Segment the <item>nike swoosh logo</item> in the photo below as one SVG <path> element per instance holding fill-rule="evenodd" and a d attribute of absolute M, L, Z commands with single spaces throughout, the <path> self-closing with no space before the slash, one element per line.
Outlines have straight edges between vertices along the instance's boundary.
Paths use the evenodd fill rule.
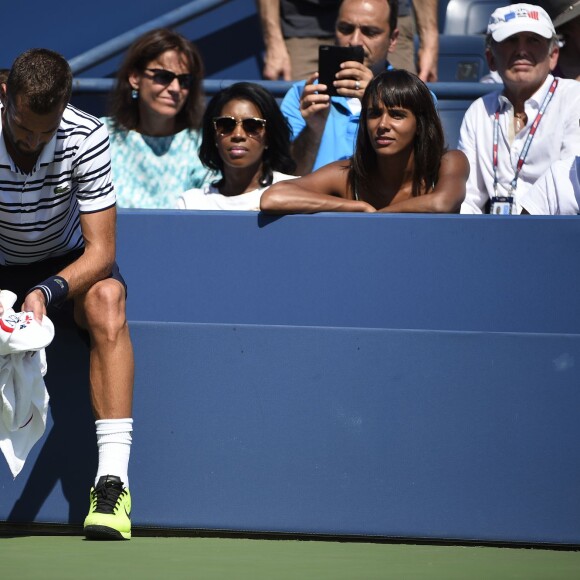
<path fill-rule="evenodd" d="M 130 519 L 130 515 L 131 513 L 130 511 L 128 512 L 125 506 L 124 509 L 124 510 L 128 518 Z"/>

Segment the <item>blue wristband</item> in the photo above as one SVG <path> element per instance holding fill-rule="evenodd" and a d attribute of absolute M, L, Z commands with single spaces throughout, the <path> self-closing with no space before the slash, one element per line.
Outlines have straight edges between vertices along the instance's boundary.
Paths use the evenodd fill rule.
<path fill-rule="evenodd" d="M 48 278 L 39 284 L 35 285 L 29 292 L 29 293 L 37 289 L 41 291 L 45 298 L 46 305 L 57 305 L 63 302 L 67 298 L 69 289 L 67 281 L 63 278 L 59 276 L 53 276 Z"/>

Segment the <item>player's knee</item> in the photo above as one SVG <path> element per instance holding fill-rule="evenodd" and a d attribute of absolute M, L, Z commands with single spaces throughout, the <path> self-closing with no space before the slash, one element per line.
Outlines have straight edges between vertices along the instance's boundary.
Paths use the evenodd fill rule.
<path fill-rule="evenodd" d="M 112 279 L 108 279 L 99 282 L 92 287 L 87 293 L 84 300 L 86 321 L 90 327 L 100 327 L 114 329 L 125 324 L 125 290 L 121 284 L 117 281 Z"/>

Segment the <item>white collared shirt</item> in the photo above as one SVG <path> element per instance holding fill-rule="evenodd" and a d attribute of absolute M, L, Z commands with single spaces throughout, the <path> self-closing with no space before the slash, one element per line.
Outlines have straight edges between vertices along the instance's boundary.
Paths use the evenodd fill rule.
<path fill-rule="evenodd" d="M 111 169 L 108 132 L 98 119 L 68 104 L 56 133 L 44 147 L 34 168 L 29 174 L 23 173 L 14 163 L 6 149 L 0 118 L 0 226 L 2 234 L 0 238 L 0 265 L 26 264 L 61 255 L 85 246 L 80 226 L 79 214 L 102 211 L 115 205 L 115 195 L 111 178 Z"/>
<path fill-rule="evenodd" d="M 485 205 L 494 194 L 493 141 L 494 115 L 500 106 L 498 153 L 498 196 L 507 196 L 527 136 L 553 80 L 553 76 L 549 74 L 542 86 L 525 104 L 525 112 L 528 118 L 527 126 L 513 137 L 513 106 L 501 91 L 492 92 L 476 100 L 468 109 L 462 122 L 458 148 L 467 155 L 471 168 L 465 200 L 461 208 L 461 213 L 482 213 Z M 517 213 L 521 213 L 520 197 L 546 172 L 551 164 L 560 159 L 580 154 L 580 82 L 569 79 L 559 79 L 558 86 L 537 129 L 518 179 L 515 197 Z M 510 131 L 513 139 L 510 144 Z"/>
<path fill-rule="evenodd" d="M 520 197 L 521 204 L 531 215 L 575 215 L 579 213 L 580 199 L 580 155 L 578 156 L 557 161 L 549 168 L 547 172 L 538 179 L 535 184 Z"/>

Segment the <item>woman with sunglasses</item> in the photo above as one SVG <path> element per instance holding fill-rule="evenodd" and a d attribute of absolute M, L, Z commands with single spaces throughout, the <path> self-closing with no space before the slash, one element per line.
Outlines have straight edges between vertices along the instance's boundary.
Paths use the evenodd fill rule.
<path fill-rule="evenodd" d="M 117 202 L 120 207 L 141 208 L 174 208 L 177 192 L 202 185 L 207 173 L 199 159 L 198 152 L 200 137 L 199 130 L 204 102 L 202 90 L 203 64 L 196 47 L 183 36 L 171 30 L 163 28 L 150 31 L 138 38 L 130 47 L 118 72 L 116 85 L 111 97 L 111 116 L 103 119 L 109 131 L 111 147 L 113 181 L 117 195 Z"/>
<path fill-rule="evenodd" d="M 295 164 L 290 155 L 290 129 L 274 98 L 266 89 L 255 83 L 239 82 L 220 91 L 209 102 L 203 118 L 200 157 L 203 164 L 209 169 L 219 173 L 219 177 L 212 183 L 208 183 L 202 188 L 191 189 L 182 194 L 177 203 L 179 209 L 216 210 L 259 210 L 259 200 L 264 189 L 273 183 L 292 178 Z"/>
<path fill-rule="evenodd" d="M 417 76 L 404 70 L 393 70 L 380 73 L 368 84 L 362 99 L 362 109 L 353 159 L 331 163 L 306 176 L 288 183 L 282 183 L 269 188 L 261 198 L 261 210 L 271 213 L 309 213 L 335 211 L 350 212 L 378 212 L 457 213 L 465 196 L 466 182 L 469 175 L 469 162 L 461 151 L 446 151 L 442 126 L 429 89 Z"/>

